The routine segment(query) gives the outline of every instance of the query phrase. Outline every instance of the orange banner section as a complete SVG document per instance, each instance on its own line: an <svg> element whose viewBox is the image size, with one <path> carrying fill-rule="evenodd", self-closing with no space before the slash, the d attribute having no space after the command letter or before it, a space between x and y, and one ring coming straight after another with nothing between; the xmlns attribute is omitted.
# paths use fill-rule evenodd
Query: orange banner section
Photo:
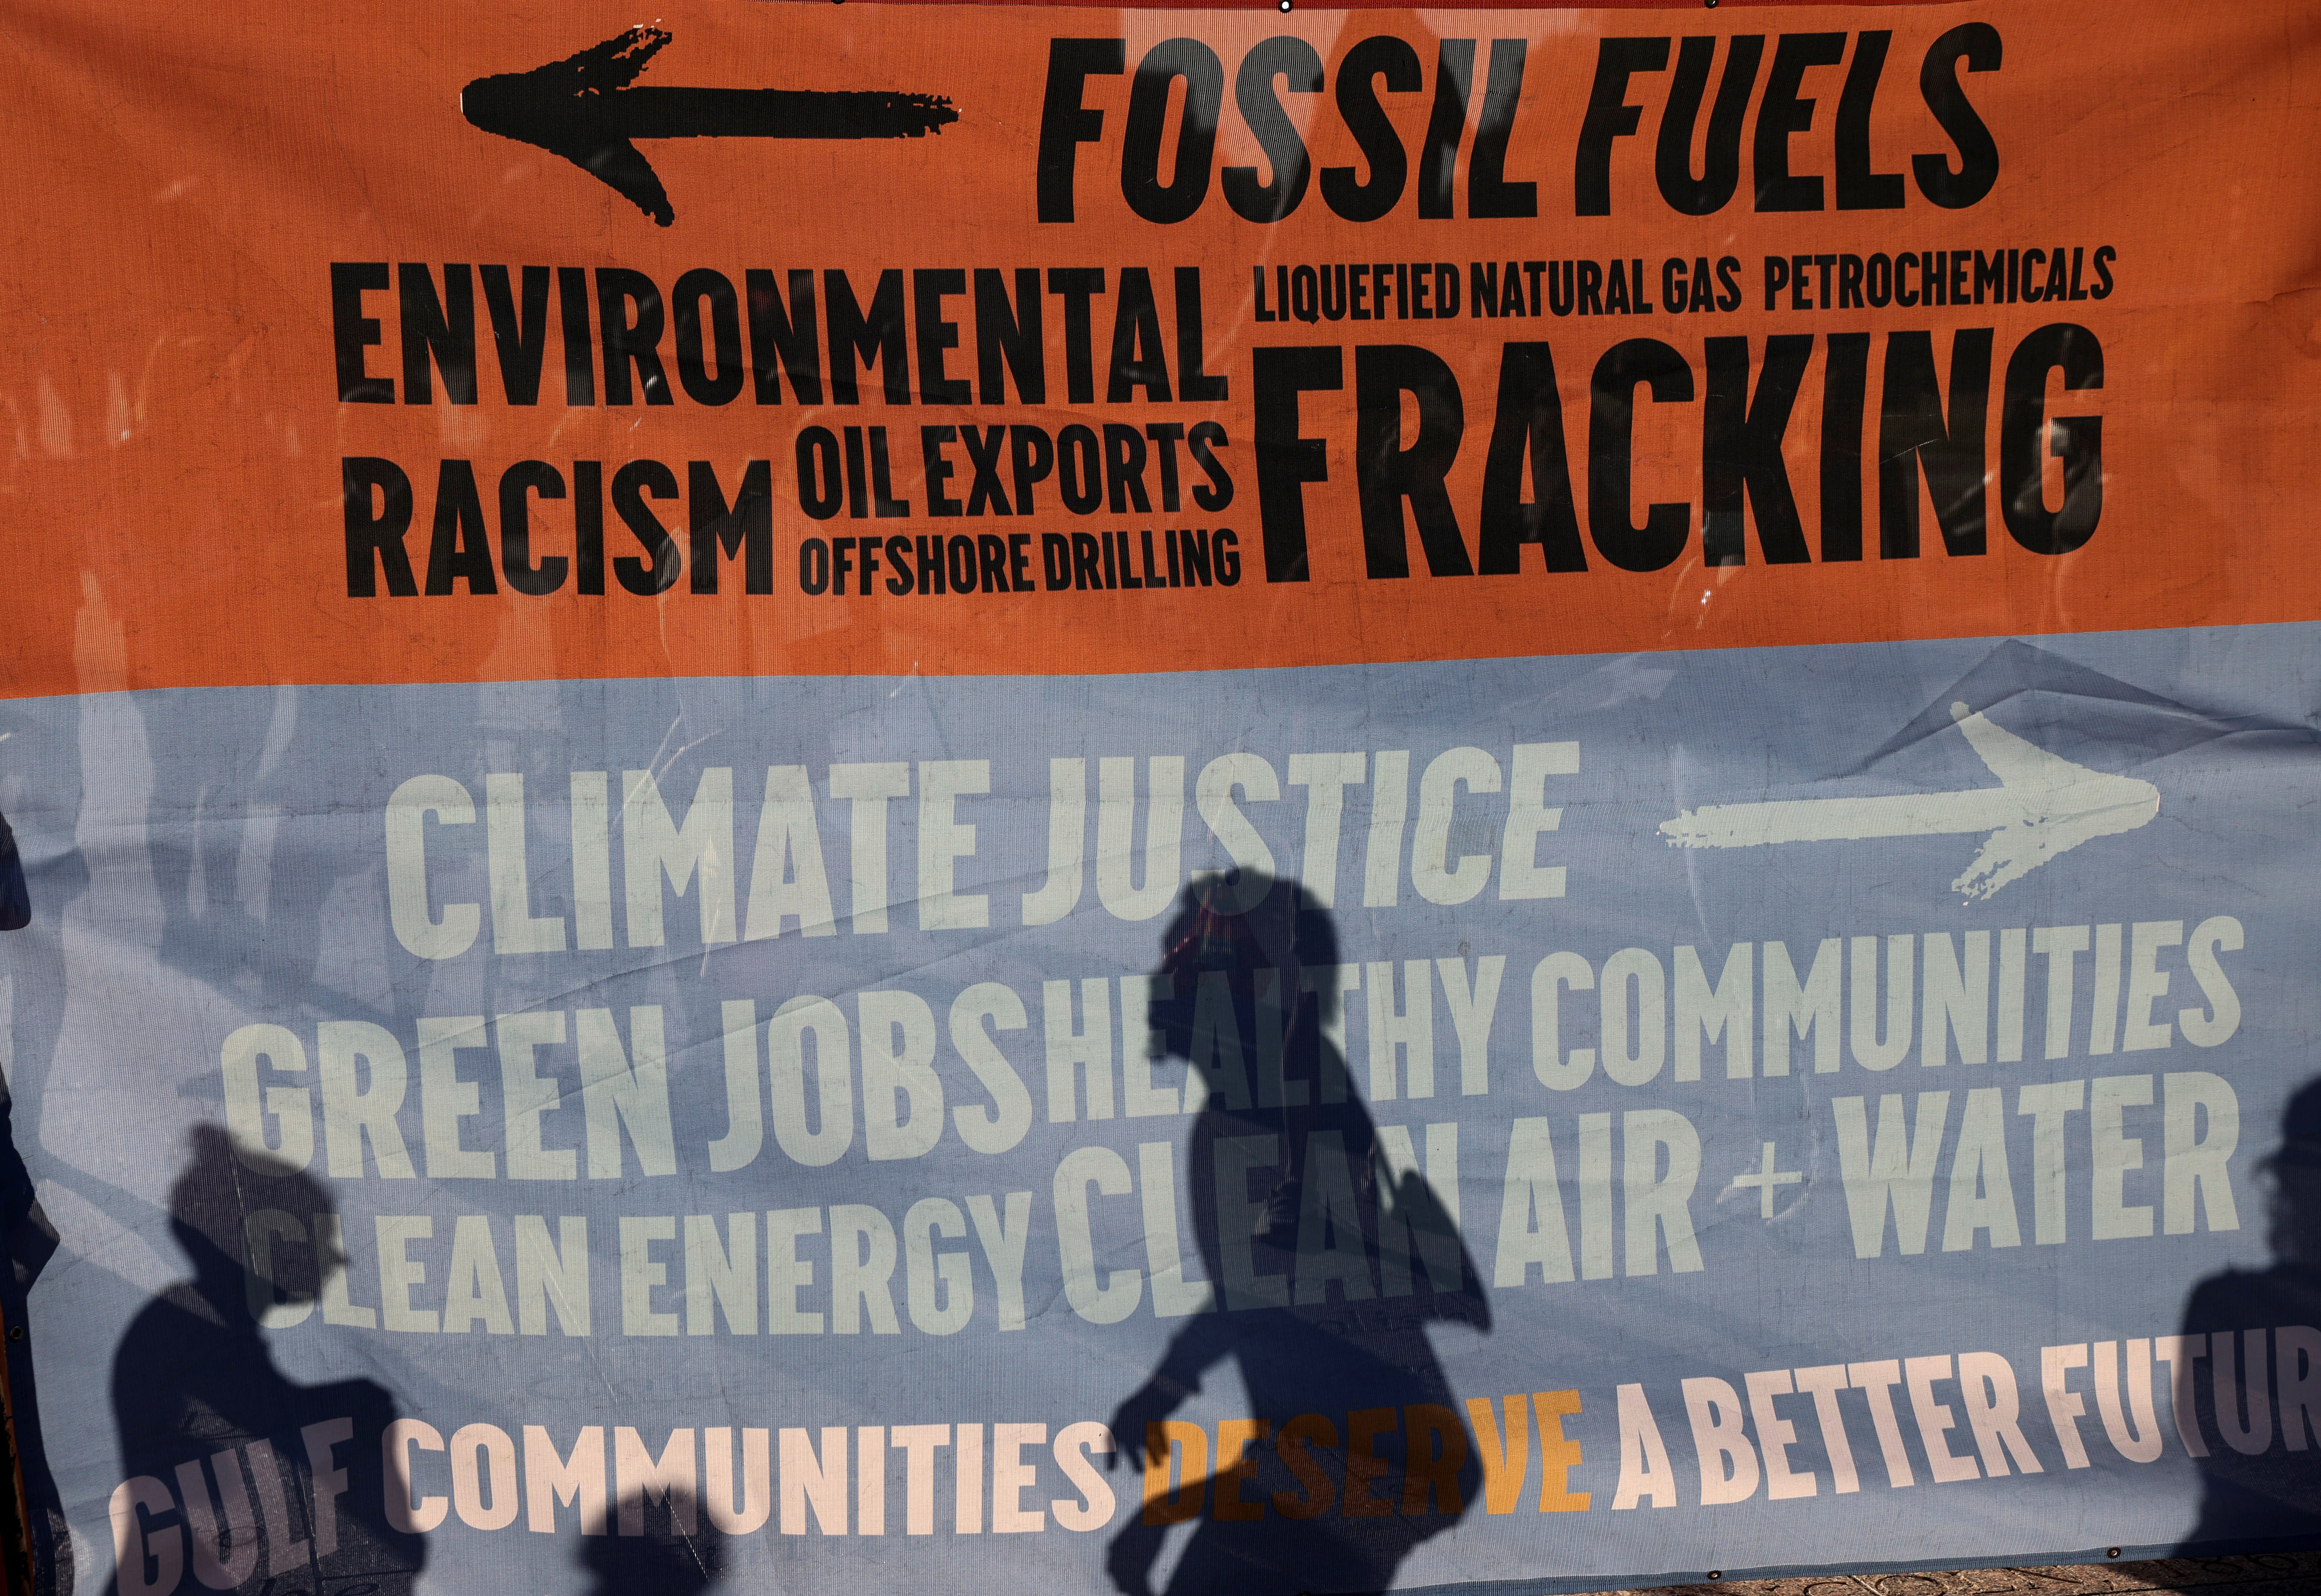
<svg viewBox="0 0 2321 1596"><path fill-rule="evenodd" d="M358 16L262 1L223 17L184 6L20 8L7 44L7 133L25 197L7 212L10 582L0 691L16 697L129 687L659 675L1144 671L2287 621L2321 616L2306 531L2321 314L2313 294L2321 190L2310 7L2036 4L1668 12L1188 12L679 5L645 29L617 7L396 5Z"/></svg>

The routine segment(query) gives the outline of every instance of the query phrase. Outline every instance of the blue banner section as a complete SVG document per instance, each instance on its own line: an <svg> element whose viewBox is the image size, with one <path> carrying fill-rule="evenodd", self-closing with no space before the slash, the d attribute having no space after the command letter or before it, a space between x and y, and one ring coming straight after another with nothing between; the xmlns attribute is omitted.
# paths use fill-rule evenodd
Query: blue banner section
<svg viewBox="0 0 2321 1596"><path fill-rule="evenodd" d="M39 1206L21 1234L60 1238L35 1289L41 1494L62 1505L80 1578L137 1591L778 1585L1279 1591L1600 1584L1818 1563L2000 1559L2308 1534L2321 1401L2321 1099L2307 1090L2315 999L2313 628L2290 626L1157 677L742 679L164 691L9 703L1 788L37 913L0 951L5 1063Z"/></svg>

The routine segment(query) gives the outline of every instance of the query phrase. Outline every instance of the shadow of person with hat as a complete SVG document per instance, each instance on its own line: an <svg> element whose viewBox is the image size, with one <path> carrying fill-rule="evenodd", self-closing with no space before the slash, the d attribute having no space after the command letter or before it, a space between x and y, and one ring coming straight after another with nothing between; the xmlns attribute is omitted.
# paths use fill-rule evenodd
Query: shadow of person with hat
<svg viewBox="0 0 2321 1596"><path fill-rule="evenodd" d="M2275 1261L2263 1271L2227 1270L2199 1283L2189 1300L2182 1327L2186 1336L2206 1336L2206 1360L2191 1364L2195 1437L2203 1491L2198 1518L2177 1554L2300 1549L2321 1546L2321 1079L2295 1093L2283 1115L2281 1145L2263 1166L2271 1186L2270 1238Z"/></svg>
<svg viewBox="0 0 2321 1596"><path fill-rule="evenodd" d="M124 1591L183 1589L355 1591L379 1596L410 1592L425 1561L425 1539L389 1524L380 1436L397 1415L392 1393L367 1378L303 1386L282 1371L264 1332L301 1322L345 1262L333 1200L319 1180L232 1140L223 1127L203 1124L190 1134L187 1162L169 1192L170 1229L195 1272L153 1298L132 1320L114 1354L112 1389L124 1477L112 1506Z"/></svg>

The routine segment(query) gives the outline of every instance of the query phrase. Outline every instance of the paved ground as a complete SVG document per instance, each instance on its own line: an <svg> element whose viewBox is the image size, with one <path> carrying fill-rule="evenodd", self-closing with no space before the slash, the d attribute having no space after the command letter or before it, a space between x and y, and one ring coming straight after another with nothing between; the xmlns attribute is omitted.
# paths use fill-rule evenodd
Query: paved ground
<svg viewBox="0 0 2321 1596"><path fill-rule="evenodd" d="M2111 1592L2213 1592L2215 1596L2300 1596L2321 1591L2321 1553L1930 1573L1833 1574L1752 1582L1710 1582L1671 1588L1683 1596L2098 1596ZM1652 1596L1670 1596L1667 1589Z"/></svg>

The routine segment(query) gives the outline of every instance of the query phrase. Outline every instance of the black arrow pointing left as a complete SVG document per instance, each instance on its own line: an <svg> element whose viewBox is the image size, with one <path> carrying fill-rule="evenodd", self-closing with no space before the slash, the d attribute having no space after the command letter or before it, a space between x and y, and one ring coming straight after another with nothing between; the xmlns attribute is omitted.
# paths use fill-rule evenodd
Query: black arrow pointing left
<svg viewBox="0 0 2321 1596"><path fill-rule="evenodd" d="M483 77L469 84L460 96L465 119L483 131L536 145L574 162L630 199L660 226L671 225L675 213L661 182L632 140L701 137L857 140L923 136L959 120L946 96L888 91L823 91L631 87L672 35L659 27L640 25L576 55L525 72Z"/></svg>

